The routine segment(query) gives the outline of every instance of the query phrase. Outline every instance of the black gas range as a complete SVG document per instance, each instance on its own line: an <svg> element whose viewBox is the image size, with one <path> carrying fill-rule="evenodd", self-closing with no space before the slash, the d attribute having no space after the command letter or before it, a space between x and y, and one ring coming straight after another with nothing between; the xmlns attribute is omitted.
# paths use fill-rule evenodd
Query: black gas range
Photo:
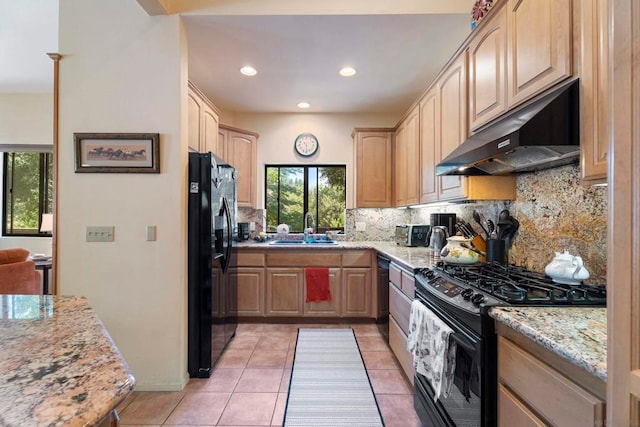
<svg viewBox="0 0 640 427"><path fill-rule="evenodd" d="M416 298L453 329L451 339L456 342L456 369L453 389L449 396L433 400L433 393L427 379L417 374L414 380L415 396L415 407L424 425L455 427L496 426L497 405L497 358L496 339L493 319L487 314L489 309L494 306L522 305L531 306L606 306L606 291L603 285L568 285L556 283L544 275L518 266L487 263L468 266L447 264L440 262L434 268L419 270L416 275Z"/></svg>

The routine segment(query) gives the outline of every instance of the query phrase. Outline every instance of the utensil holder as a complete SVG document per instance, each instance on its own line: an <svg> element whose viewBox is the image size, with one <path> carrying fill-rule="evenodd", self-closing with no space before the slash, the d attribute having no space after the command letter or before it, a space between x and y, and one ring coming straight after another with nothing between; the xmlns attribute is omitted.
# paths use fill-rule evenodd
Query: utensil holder
<svg viewBox="0 0 640 427"><path fill-rule="evenodd" d="M496 262L502 264L507 264L507 256L506 241L499 239L490 239L486 241L487 247L486 258L487 262Z"/></svg>

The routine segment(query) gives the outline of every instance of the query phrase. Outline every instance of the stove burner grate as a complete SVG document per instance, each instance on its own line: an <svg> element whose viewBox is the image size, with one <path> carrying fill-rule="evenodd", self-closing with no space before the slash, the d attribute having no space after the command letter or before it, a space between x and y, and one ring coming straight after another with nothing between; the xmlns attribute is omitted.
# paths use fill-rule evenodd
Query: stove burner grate
<svg viewBox="0 0 640 427"><path fill-rule="evenodd" d="M570 305L577 304L606 305L606 291L604 286L583 284L577 285L566 285L556 283L546 276L515 265L503 265L496 263L489 263L470 266L451 265L441 262L436 265L436 270L446 277L450 277L466 285L474 287L509 303L549 305L559 304Z"/></svg>

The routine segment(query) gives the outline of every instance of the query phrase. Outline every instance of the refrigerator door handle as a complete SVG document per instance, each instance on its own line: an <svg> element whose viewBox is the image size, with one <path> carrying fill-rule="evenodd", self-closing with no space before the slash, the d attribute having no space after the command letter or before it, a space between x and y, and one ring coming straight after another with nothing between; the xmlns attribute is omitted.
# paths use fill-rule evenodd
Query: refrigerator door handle
<svg viewBox="0 0 640 427"><path fill-rule="evenodd" d="M220 212L220 216L224 222L227 232L225 237L225 233L224 226L220 232L220 237L216 243L216 252L224 254L221 260L221 265L223 273L226 272L230 260L231 252L232 239L231 218L227 199L223 197ZM223 247L218 247L219 243Z"/></svg>

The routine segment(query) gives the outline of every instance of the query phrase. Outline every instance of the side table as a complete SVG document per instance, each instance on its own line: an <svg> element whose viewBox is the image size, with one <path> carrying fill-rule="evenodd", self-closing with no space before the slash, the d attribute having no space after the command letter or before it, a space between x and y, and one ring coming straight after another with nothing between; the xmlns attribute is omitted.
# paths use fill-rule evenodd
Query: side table
<svg viewBox="0 0 640 427"><path fill-rule="evenodd" d="M52 262L51 258L44 260L34 260L36 270L41 270L43 278L43 295L49 294L49 272L52 267Z"/></svg>

